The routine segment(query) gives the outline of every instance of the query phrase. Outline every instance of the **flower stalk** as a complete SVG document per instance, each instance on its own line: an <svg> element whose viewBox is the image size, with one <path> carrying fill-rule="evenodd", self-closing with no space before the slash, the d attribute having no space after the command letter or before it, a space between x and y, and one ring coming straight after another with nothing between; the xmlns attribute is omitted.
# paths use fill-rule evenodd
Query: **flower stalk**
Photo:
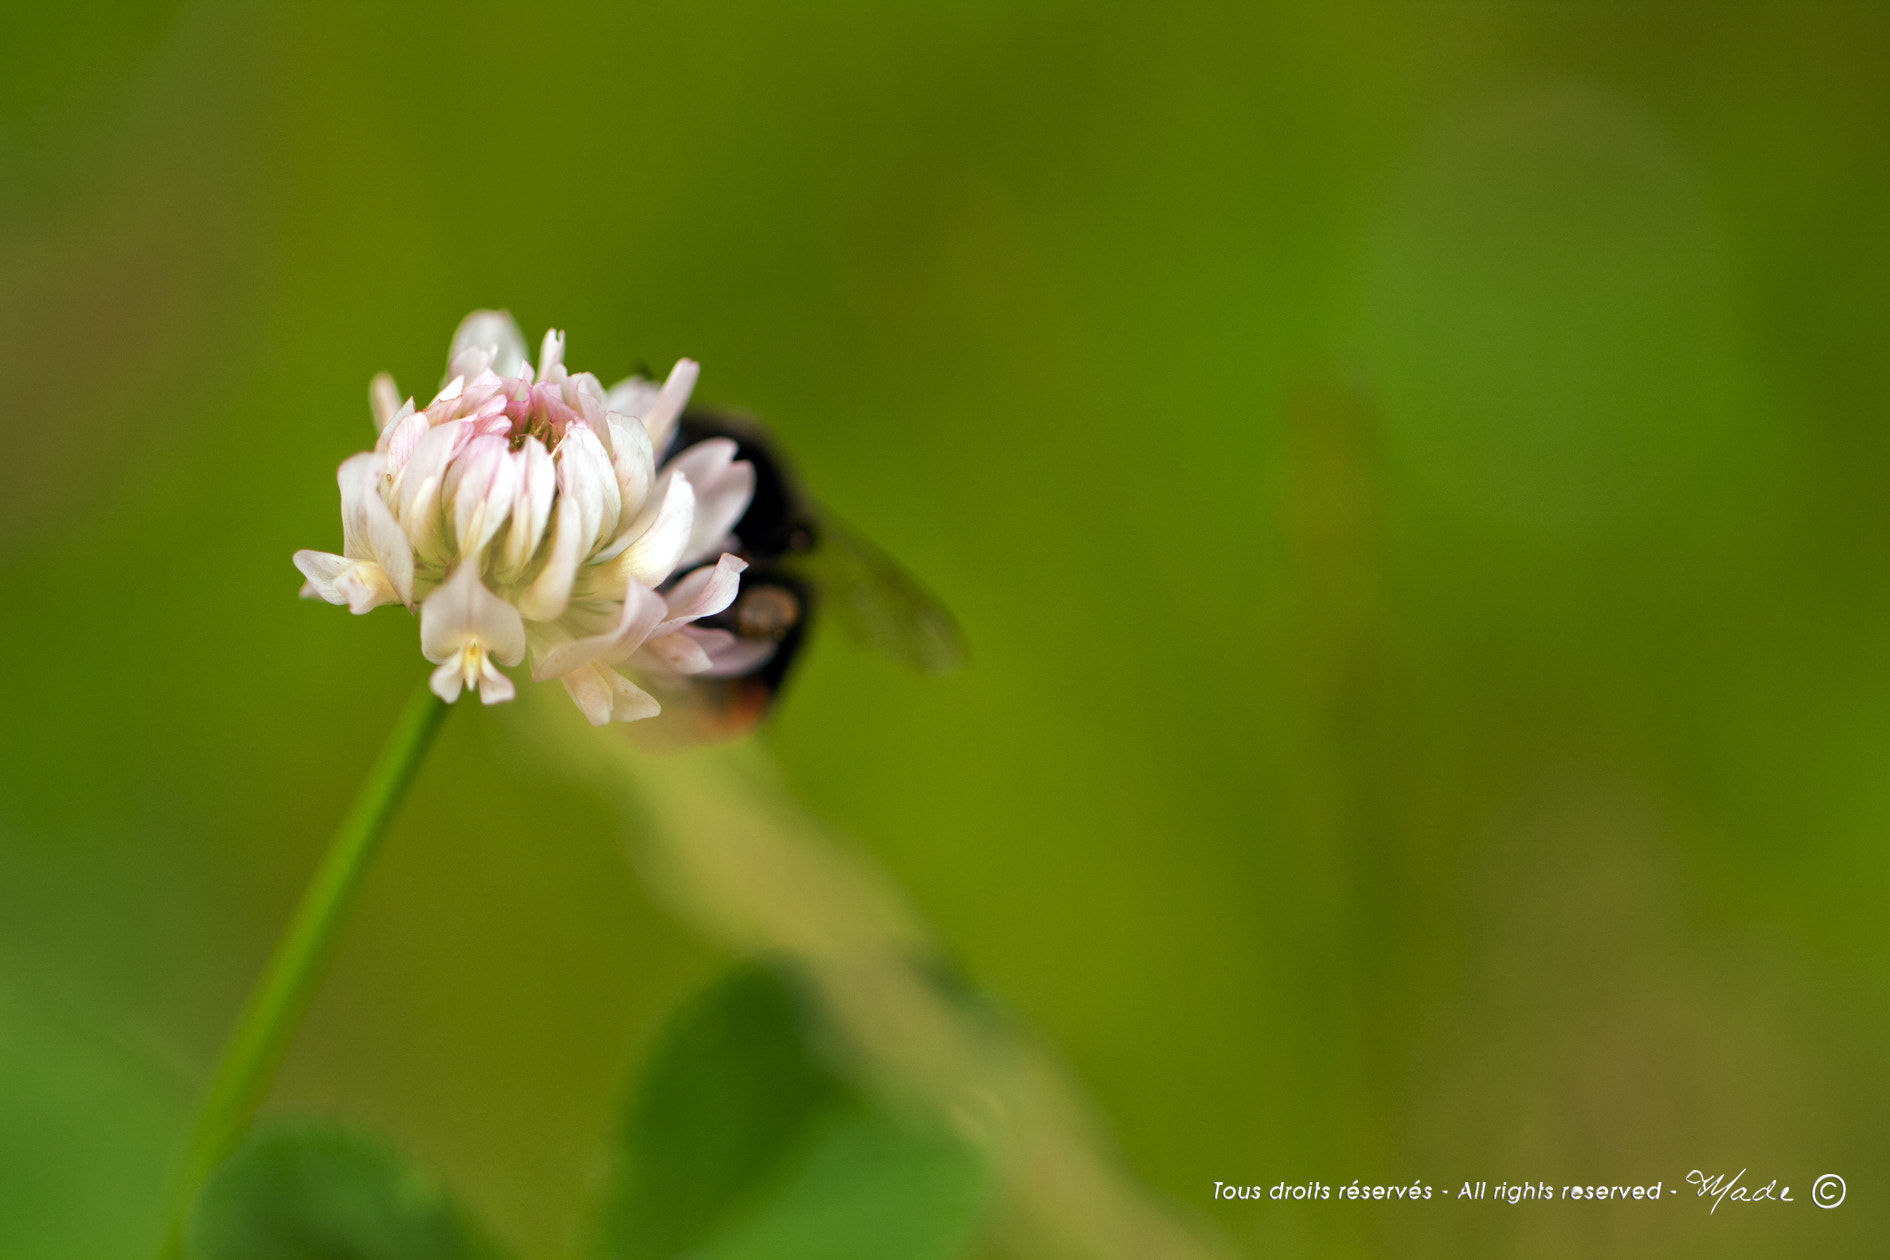
<svg viewBox="0 0 1890 1260"><path fill-rule="evenodd" d="M182 1255L183 1230L195 1201L212 1172L240 1141L257 1106L261 1103L325 971L369 864L450 707L423 684L407 705L316 870L225 1047L198 1118L163 1253L168 1260Z"/></svg>

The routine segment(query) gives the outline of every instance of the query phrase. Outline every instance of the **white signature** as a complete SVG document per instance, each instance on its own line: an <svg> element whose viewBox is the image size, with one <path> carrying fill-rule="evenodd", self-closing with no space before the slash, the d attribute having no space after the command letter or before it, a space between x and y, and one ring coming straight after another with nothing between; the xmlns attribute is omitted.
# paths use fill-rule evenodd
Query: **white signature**
<svg viewBox="0 0 1890 1260"><path fill-rule="evenodd" d="M1697 1187L1696 1197L1712 1196L1714 1203L1709 1215L1716 1213L1718 1206L1724 1201L1755 1203L1760 1202L1793 1202L1789 1185L1780 1189L1776 1178L1762 1187L1753 1188L1740 1184L1747 1170L1743 1169L1729 1179L1725 1174L1708 1174L1697 1169L1687 1173L1686 1182Z"/></svg>

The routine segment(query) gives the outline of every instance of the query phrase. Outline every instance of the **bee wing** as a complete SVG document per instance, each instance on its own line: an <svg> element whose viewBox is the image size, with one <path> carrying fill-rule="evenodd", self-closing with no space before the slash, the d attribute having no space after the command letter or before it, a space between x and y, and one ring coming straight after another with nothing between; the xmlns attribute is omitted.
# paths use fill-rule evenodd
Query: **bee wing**
<svg viewBox="0 0 1890 1260"><path fill-rule="evenodd" d="M948 675L963 666L965 653L956 621L941 602L893 558L823 509L817 516L818 545L793 559L792 568L807 574L820 594L822 605L857 640L890 659L929 676Z"/></svg>

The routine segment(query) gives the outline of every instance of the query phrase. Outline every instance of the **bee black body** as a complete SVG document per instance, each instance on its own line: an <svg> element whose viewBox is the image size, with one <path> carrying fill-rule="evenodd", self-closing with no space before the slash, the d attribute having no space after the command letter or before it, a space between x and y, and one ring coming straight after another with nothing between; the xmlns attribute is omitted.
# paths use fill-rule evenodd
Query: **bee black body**
<svg viewBox="0 0 1890 1260"><path fill-rule="evenodd" d="M916 580L881 550L842 524L806 494L760 423L725 413L690 411L681 416L670 448L679 450L709 439L724 438L736 443L735 458L752 464L756 481L750 505L732 530L739 541L737 554L747 562L736 601L725 611L695 624L728 632L745 641L772 643L774 651L748 673L728 677L688 676L679 688L663 693L664 715L655 722L634 724L639 736L662 742L726 739L748 732L768 714L795 666L816 617L832 616L855 639L889 659L927 675L949 674L962 663L963 649L952 615Z"/></svg>
<svg viewBox="0 0 1890 1260"><path fill-rule="evenodd" d="M738 554L748 563L736 601L726 611L696 624L731 632L741 638L773 640L775 652L753 672L733 678L694 680L694 706L709 735L732 736L750 729L768 713L793 668L817 610L817 591L805 577L789 571L790 564L814 551L821 533L810 503L762 427L753 421L719 413L688 411L679 419L673 449L683 449L710 438L727 438L737 443L736 459L748 461L756 470L753 500L733 529L741 545Z"/></svg>

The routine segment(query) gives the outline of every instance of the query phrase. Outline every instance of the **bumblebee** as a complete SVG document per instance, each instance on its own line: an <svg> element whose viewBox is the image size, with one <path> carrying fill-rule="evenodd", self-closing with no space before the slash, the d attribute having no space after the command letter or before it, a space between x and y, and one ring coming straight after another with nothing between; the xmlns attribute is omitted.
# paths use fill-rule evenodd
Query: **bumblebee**
<svg viewBox="0 0 1890 1260"><path fill-rule="evenodd" d="M886 553L841 523L806 493L762 425L750 419L722 412L686 411L679 419L670 449L683 449L709 438L725 438L736 442L736 459L751 462L756 478L751 504L732 530L740 543L736 553L748 563L736 601L724 612L696 624L727 631L745 642L773 644L773 651L748 672L726 677L686 676L661 694L665 712L652 722L635 724L665 744L733 739L753 729L772 711L816 622L830 617L853 637L896 662L932 677L951 673L963 664L964 650L957 625L942 603Z"/></svg>

